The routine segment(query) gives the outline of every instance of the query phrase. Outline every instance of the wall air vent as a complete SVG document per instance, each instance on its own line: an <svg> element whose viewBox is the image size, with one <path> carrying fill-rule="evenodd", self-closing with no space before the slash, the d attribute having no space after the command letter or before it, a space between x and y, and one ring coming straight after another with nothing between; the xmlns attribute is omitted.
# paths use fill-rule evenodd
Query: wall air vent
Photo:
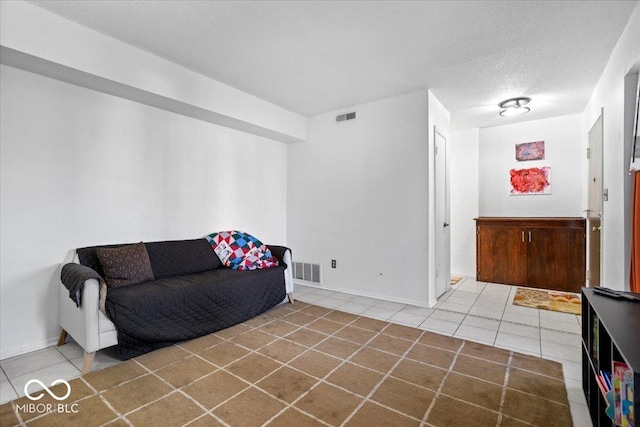
<svg viewBox="0 0 640 427"><path fill-rule="evenodd" d="M356 112L350 112L352 113L348 113L336 116L336 121L338 122L355 119L356 117Z"/></svg>
<svg viewBox="0 0 640 427"><path fill-rule="evenodd" d="M294 279L302 280L313 283L319 284L321 283L320 274L320 266L321 265L317 264L298 262L293 262L293 275Z"/></svg>

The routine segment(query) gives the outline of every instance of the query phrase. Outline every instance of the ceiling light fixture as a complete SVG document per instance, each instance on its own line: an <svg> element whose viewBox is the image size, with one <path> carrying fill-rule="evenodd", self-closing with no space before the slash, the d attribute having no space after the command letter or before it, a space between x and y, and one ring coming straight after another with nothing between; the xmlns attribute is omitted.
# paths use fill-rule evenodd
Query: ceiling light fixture
<svg viewBox="0 0 640 427"><path fill-rule="evenodd" d="M531 101L531 98L525 97L519 97L517 98L512 98L504 101L499 104L500 111L499 114L506 117L511 116L515 116L519 115L524 114L530 111L530 108L524 106Z"/></svg>

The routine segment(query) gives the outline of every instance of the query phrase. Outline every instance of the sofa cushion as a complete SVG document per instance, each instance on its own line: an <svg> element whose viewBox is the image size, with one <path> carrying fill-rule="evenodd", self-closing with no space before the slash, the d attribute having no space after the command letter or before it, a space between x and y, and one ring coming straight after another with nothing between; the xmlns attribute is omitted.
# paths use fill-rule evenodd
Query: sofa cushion
<svg viewBox="0 0 640 427"><path fill-rule="evenodd" d="M145 244L141 242L137 244L124 246L119 248L103 248L96 251L97 256L104 275L105 281L109 287L116 287L153 280L155 280L148 254Z"/></svg>
<svg viewBox="0 0 640 427"><path fill-rule="evenodd" d="M239 271L226 268L195 274L162 279L112 289L107 293L106 311L118 330L118 343L120 354L123 358L130 358L155 349L171 345L175 342L195 338L229 327L258 315L283 301L286 295L285 291L284 266L251 271Z"/></svg>
<svg viewBox="0 0 640 427"><path fill-rule="evenodd" d="M222 264L209 244L204 238L199 239L155 242L146 243L146 247L148 252L154 276L158 279L198 273L213 270L220 268Z"/></svg>
<svg viewBox="0 0 640 427"><path fill-rule="evenodd" d="M202 238L200 239L173 241L149 242L145 243L151 264L154 277L157 279L212 270L222 267L222 264L207 241ZM117 244L79 248L77 252L80 263L93 269L103 277L105 276L96 254L97 250L105 248L118 248L131 244Z"/></svg>

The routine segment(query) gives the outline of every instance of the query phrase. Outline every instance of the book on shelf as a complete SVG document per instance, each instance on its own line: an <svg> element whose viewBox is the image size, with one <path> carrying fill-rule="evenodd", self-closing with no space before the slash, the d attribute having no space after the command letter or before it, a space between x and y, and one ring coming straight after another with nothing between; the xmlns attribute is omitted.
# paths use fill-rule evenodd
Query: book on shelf
<svg viewBox="0 0 640 427"><path fill-rule="evenodd" d="M600 372L598 376L602 381L606 391L608 391L612 389L612 384L611 373L606 371L600 370Z"/></svg>
<svg viewBox="0 0 640 427"><path fill-rule="evenodd" d="M614 424L623 427L634 427L634 404L633 398L634 394L633 385L633 373L627 364L619 361L612 361L612 377L614 397Z"/></svg>
<svg viewBox="0 0 640 427"><path fill-rule="evenodd" d="M601 373L600 375L596 375L596 381L599 388L602 394L605 399L607 398L607 393L610 389L610 388L606 382L606 381Z"/></svg>
<svg viewBox="0 0 640 427"><path fill-rule="evenodd" d="M627 386L627 401L629 404L627 408L627 415L626 419L623 416L623 427L634 427L634 417L635 419L634 410L634 401L633 378L633 374L631 373L630 377L630 381ZM625 419L627 423L625 425Z"/></svg>

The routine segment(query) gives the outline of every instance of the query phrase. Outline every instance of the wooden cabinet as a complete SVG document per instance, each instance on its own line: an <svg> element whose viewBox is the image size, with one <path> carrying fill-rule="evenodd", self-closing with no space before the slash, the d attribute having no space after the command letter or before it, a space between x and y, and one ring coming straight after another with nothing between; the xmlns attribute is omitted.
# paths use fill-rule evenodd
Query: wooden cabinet
<svg viewBox="0 0 640 427"><path fill-rule="evenodd" d="M477 222L477 280L507 284L522 284L527 282L527 265L526 261L527 251L527 246L522 243L525 231L517 227L493 226Z"/></svg>
<svg viewBox="0 0 640 427"><path fill-rule="evenodd" d="M640 396L638 392L640 385L640 303L635 303L624 300L619 300L595 294L592 289L584 288L582 302L582 385L592 422L595 427L611 427L617 424L609 416L606 411L608 404L600 389L596 378L604 371L612 375L614 362L621 362L626 364L630 370L632 381L632 388L635 392L633 397L627 395L634 408L640 407ZM616 394L616 389L609 393ZM638 422L636 417L636 427Z"/></svg>
<svg viewBox="0 0 640 427"><path fill-rule="evenodd" d="M585 221L581 218L503 218L483 217L476 219L477 280L481 281L575 292L579 292L585 281Z"/></svg>

